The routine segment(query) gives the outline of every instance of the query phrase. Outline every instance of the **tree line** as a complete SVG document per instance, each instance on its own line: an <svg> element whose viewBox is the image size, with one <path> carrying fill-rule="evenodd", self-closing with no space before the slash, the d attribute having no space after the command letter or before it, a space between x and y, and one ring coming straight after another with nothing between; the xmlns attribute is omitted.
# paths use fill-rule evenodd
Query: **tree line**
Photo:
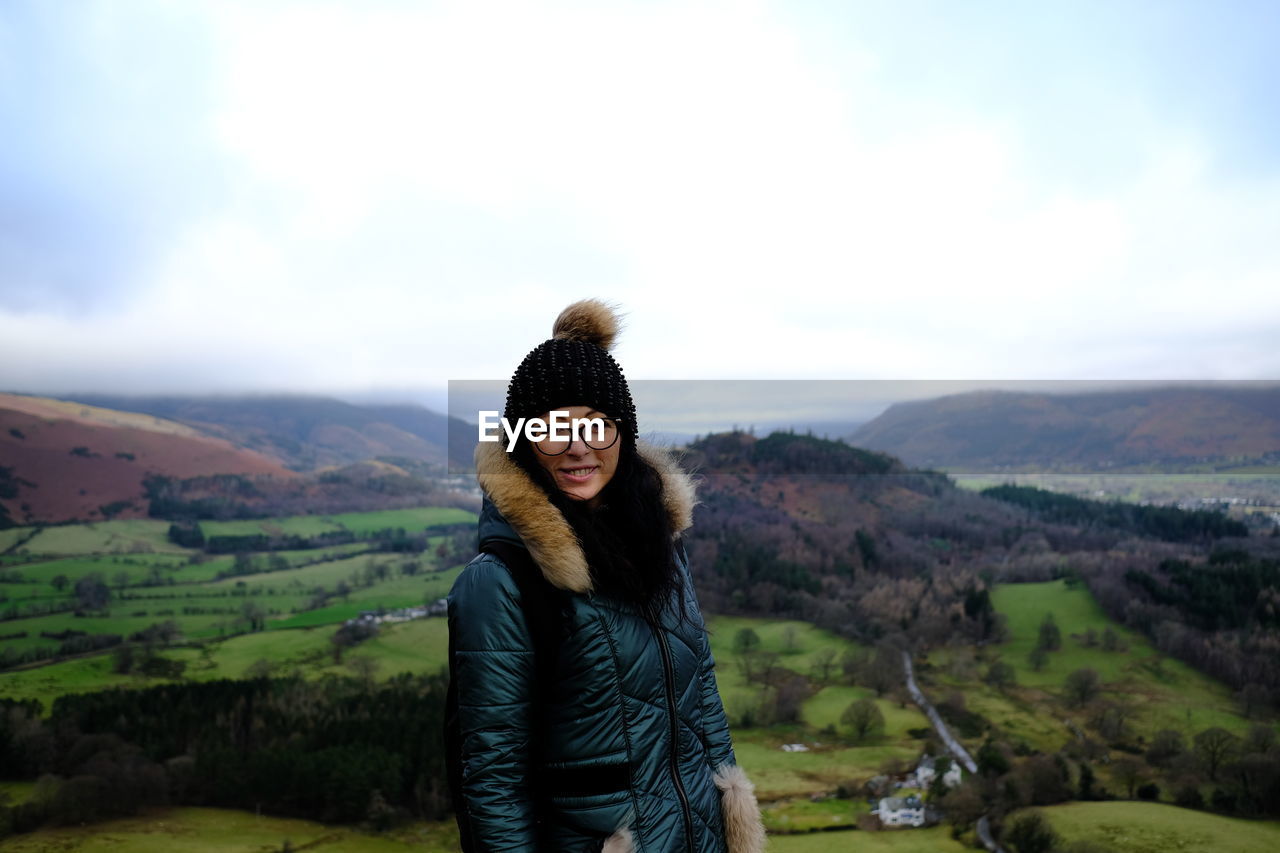
<svg viewBox="0 0 1280 853"><path fill-rule="evenodd" d="M1248 536L1248 529L1243 523L1229 518L1223 513L1209 510L1185 510L1175 507L1131 504L1117 501L1097 501L1028 486L1005 484L982 489L982 495L1029 509L1048 521L1088 527L1101 526L1172 542L1204 542L1223 538Z"/></svg>
<svg viewBox="0 0 1280 853"><path fill-rule="evenodd" d="M78 823L137 813L142 807L172 804L238 808L332 822L370 821L381 826L402 818L440 819L449 812L442 733L447 674L401 675L376 684L362 679L330 677L314 682L294 677L165 684L140 690L116 690L59 697L46 719L38 702L0 699L0 765L9 777L37 781L35 793L27 802L0 808L0 832L26 832L46 824Z"/></svg>

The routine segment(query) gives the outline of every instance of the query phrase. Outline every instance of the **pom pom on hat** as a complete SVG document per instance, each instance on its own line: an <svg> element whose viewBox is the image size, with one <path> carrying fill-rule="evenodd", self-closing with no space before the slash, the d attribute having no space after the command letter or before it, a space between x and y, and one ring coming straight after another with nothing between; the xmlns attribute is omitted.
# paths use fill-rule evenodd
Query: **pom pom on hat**
<svg viewBox="0 0 1280 853"><path fill-rule="evenodd" d="M606 350L612 349L616 337L620 328L620 322L618 316L611 306L597 299L585 299L571 304L561 312L553 325L553 339L592 343Z"/></svg>
<svg viewBox="0 0 1280 853"><path fill-rule="evenodd" d="M621 421L632 437L639 435L634 406L624 374L608 350L612 347L620 327L619 317L612 307L598 299L587 299L573 303L563 310L553 324L553 337L534 348L518 366L508 386L504 416L509 420L540 415L560 406L585 405Z"/></svg>

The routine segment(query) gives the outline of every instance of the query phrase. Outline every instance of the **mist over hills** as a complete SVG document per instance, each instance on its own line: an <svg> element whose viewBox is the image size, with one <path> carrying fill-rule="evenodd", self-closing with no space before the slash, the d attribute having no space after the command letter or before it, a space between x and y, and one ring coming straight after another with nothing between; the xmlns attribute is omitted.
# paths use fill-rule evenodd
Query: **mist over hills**
<svg viewBox="0 0 1280 853"><path fill-rule="evenodd" d="M348 487L353 509L375 507L392 495L402 502L471 467L475 427L415 404L359 404L317 395L149 396L85 394L70 402L7 394L0 406L8 432L0 436L0 469L5 475L0 501L14 524L146 514L143 478L151 473L174 480L163 487L167 501L236 504L239 485L209 475L304 474L308 484L279 482L263 487L260 511L307 511L308 501L333 512L343 501L339 479ZM1255 384L1178 386L1068 394L981 391L894 405L852 434L849 444L901 458L903 467L996 473L1041 472L1280 471L1280 384ZM310 487L323 476L332 488L321 494ZM698 444L681 435L680 444Z"/></svg>
<svg viewBox="0 0 1280 853"><path fill-rule="evenodd" d="M146 516L159 495L168 503L245 513L333 511L397 506L424 500L452 502L437 493L436 484L445 471L447 441L469 435L467 430L449 430L447 417L416 405L355 405L331 398L304 396L185 397L133 397L85 394L72 401L17 395L0 395L0 519L19 524ZM469 463L470 446L456 452Z"/></svg>
<svg viewBox="0 0 1280 853"><path fill-rule="evenodd" d="M1156 387L1146 389L1067 394L979 391L923 401L898 403L851 434L849 441L856 445L893 454L912 466L975 472L1029 472L1218 471L1280 464L1280 383Z"/></svg>
<svg viewBox="0 0 1280 853"><path fill-rule="evenodd" d="M301 395L204 396L198 397L166 396L142 397L84 394L75 399L97 406L150 414L189 425L277 458L293 470L304 471L391 456L408 458L439 465L445 465L449 418L419 405L356 405L332 397Z"/></svg>
<svg viewBox="0 0 1280 853"><path fill-rule="evenodd" d="M138 516L146 514L145 480L156 472L181 479L221 475L267 476L285 483L296 476L273 457L179 423L151 416L41 398L0 395L0 525L39 522Z"/></svg>

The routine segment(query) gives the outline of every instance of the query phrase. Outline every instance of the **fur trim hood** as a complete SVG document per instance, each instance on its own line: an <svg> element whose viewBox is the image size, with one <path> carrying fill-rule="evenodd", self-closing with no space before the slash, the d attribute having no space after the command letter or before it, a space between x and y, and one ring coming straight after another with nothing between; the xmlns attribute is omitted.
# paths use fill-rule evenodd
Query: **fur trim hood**
<svg viewBox="0 0 1280 853"><path fill-rule="evenodd" d="M492 503L520 537L547 580L555 587L577 593L592 592L590 572L580 544L565 517L526 472L511 459L500 443L482 443L477 445L475 459L478 483ZM636 446L637 453L657 471L663 485L663 500L674 531L679 533L691 527L693 507L696 503L695 487L691 479L680 467L670 452L638 440Z"/></svg>

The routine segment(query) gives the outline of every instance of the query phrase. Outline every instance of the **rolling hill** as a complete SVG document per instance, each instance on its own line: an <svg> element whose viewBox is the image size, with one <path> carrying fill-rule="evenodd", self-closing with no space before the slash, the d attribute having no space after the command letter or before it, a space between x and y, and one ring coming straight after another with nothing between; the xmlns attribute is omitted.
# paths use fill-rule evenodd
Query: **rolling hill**
<svg viewBox="0 0 1280 853"><path fill-rule="evenodd" d="M146 516L143 480L152 473L183 479L214 474L270 475L284 479L295 476L276 460L176 422L152 416L42 398L0 394L0 519L8 518L11 522L89 520Z"/></svg>
<svg viewBox="0 0 1280 853"><path fill-rule="evenodd" d="M1280 386L1275 383L1220 383L1072 394L981 391L895 405L853 433L849 440L858 446L893 454L912 466L971 472L1211 471L1280 464Z"/></svg>
<svg viewBox="0 0 1280 853"><path fill-rule="evenodd" d="M357 405L323 396L279 395L183 397L179 396L135 397L83 394L76 399L100 406L150 414L191 426L275 458L294 471L308 471L387 457L403 458L443 466L450 433L470 437L470 429L451 430L450 418L417 405ZM471 447L467 447L463 458L469 466Z"/></svg>

